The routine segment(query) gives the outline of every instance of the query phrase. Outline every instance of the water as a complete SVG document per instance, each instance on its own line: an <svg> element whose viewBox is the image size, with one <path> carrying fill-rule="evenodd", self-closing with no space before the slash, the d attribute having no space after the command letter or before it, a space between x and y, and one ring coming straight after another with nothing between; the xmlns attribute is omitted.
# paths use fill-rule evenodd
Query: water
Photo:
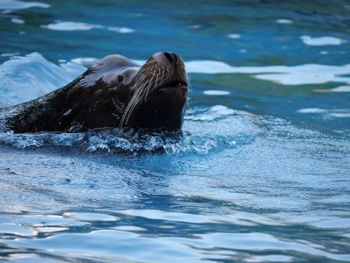
<svg viewBox="0 0 350 263"><path fill-rule="evenodd" d="M191 80L190 99L182 136L157 134L139 134L134 131L107 130L94 133L48 133L26 134L0 133L0 261L31 262L318 262L350 262L350 256L350 48L350 5L348 1L207 1L203 2L169 1L67 1L24 2L11 0L0 0L0 105L13 105L42 95L61 86L75 78L97 59L109 54L120 53L141 63L153 53L163 50L176 51L184 57Z"/></svg>

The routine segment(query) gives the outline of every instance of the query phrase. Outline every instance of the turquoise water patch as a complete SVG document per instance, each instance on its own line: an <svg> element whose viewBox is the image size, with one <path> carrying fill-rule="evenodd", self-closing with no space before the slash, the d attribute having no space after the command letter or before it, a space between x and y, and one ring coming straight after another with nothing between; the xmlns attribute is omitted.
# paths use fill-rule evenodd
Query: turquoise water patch
<svg viewBox="0 0 350 263"><path fill-rule="evenodd" d="M176 51L184 58L191 82L189 97L182 134L144 134L131 130L108 129L78 133L45 132L21 134L0 131L0 261L29 262L299 262L350 262L350 177L350 102L349 4L346 0L324 1L186 1L122 1L117 0L67 1L34 1L2 0L0 4L0 106L12 105L36 98L67 84L104 56L119 53L142 65L156 51Z"/></svg>

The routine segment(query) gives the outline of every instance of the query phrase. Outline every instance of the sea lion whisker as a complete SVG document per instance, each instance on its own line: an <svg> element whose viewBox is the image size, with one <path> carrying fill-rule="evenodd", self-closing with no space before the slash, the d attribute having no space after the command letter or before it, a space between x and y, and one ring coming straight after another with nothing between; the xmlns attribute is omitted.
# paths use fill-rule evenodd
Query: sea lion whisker
<svg viewBox="0 0 350 263"><path fill-rule="evenodd" d="M149 88L152 82L152 77L151 79L141 84L137 90L135 92L125 110L120 124L122 126L127 124L135 108L140 101L146 97L147 97Z"/></svg>
<svg viewBox="0 0 350 263"><path fill-rule="evenodd" d="M129 119L137 104L138 103L135 103L136 100L134 99L132 103L129 103L122 116L120 123L120 127L123 127L125 123L126 126L127 125L129 121Z"/></svg>
<svg viewBox="0 0 350 263"><path fill-rule="evenodd" d="M120 122L120 127L122 127L125 123L125 126L128 122L132 112L139 101L140 96L141 92L142 94L143 88L147 83L148 82L145 82L136 90L125 109Z"/></svg>
<svg viewBox="0 0 350 263"><path fill-rule="evenodd" d="M162 79L164 80L168 78L168 77L166 69L163 69L162 72Z"/></svg>
<svg viewBox="0 0 350 263"><path fill-rule="evenodd" d="M185 72L185 77L188 83L189 83L190 79L190 78L187 72Z"/></svg>
<svg viewBox="0 0 350 263"><path fill-rule="evenodd" d="M156 86L154 87L158 86L159 76L160 70L158 69L156 73L156 77L154 86Z"/></svg>
<svg viewBox="0 0 350 263"><path fill-rule="evenodd" d="M162 73L163 71L161 67L158 71L158 75L156 84L157 84L158 87L158 84L162 82L163 78L162 77Z"/></svg>
<svg viewBox="0 0 350 263"><path fill-rule="evenodd" d="M150 94L151 89L153 90L154 87L152 87L152 83L155 83L153 82L154 78L157 78L156 74L155 76L153 76L149 82L149 84L145 89L145 95L144 100L145 102L148 98L149 92Z"/></svg>
<svg viewBox="0 0 350 263"><path fill-rule="evenodd" d="M159 76L159 84L157 85L161 85L165 80L164 69L160 69Z"/></svg>
<svg viewBox="0 0 350 263"><path fill-rule="evenodd" d="M162 67L161 74L162 74L161 77L162 81L164 81L168 78L166 72L167 71L163 68Z"/></svg>

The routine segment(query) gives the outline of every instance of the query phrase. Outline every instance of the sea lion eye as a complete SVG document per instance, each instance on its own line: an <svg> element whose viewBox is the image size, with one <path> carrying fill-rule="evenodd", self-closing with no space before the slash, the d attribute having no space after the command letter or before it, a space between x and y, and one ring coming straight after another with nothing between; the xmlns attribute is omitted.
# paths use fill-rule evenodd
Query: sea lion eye
<svg viewBox="0 0 350 263"><path fill-rule="evenodd" d="M117 80L118 78L118 82L122 82L124 79L125 78L121 75L118 75Z"/></svg>

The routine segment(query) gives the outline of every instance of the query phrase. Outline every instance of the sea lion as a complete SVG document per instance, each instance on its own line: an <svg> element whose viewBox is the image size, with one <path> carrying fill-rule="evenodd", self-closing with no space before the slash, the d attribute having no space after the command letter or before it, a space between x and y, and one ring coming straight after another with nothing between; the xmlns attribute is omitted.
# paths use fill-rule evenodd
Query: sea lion
<svg viewBox="0 0 350 263"><path fill-rule="evenodd" d="M11 130L16 133L46 131L78 132L96 128L115 127L128 127L144 129L153 129L180 130L182 125L188 93L189 83L183 60L179 55L169 52L160 52L151 56L141 67L122 55L111 55L104 58L88 69L81 75L66 86L37 99L0 110L0 127L3 126L3 130Z"/></svg>

